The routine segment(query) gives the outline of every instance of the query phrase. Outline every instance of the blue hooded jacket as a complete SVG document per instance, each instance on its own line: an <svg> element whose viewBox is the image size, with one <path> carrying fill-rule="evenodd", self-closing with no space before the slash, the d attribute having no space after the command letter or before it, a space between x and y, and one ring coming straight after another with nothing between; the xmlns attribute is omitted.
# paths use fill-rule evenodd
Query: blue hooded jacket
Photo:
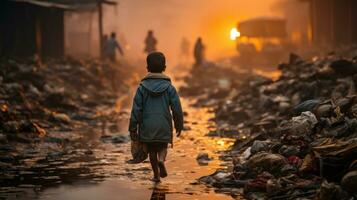
<svg viewBox="0 0 357 200"><path fill-rule="evenodd" d="M176 131L181 131L183 128L183 113L179 97L174 86L172 86L170 78L161 73L149 73L141 82L136 92L133 103L130 120L129 129L130 132L138 132L139 136L139 141L144 142L159 142L172 143L173 137L173 128L172 121L173 119ZM170 111L171 108L172 114Z"/></svg>

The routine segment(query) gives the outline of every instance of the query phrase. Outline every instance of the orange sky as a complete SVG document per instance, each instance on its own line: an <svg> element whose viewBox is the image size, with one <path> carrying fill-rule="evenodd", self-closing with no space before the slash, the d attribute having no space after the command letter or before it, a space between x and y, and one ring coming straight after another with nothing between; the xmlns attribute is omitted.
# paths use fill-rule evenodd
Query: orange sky
<svg viewBox="0 0 357 200"><path fill-rule="evenodd" d="M148 29L153 29L156 36L159 41L158 48L168 56L168 63L174 64L177 60L180 42L184 36L188 38L192 46L198 36L202 36L203 40L207 47L207 58L212 60L220 57L235 54L235 43L229 39L229 31L240 20L258 16L273 15L278 15L272 9L272 5L279 0L175 0L118 0L119 4L116 9L107 7L105 17L105 27L106 33L115 30L120 36L122 41L125 40L131 49L127 49L128 57L144 57L143 50L144 46L143 42Z"/></svg>

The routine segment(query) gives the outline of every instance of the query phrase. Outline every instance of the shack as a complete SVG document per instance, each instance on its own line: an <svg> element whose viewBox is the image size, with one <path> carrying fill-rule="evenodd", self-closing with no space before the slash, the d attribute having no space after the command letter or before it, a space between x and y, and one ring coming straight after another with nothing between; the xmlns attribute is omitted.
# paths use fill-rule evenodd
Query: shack
<svg viewBox="0 0 357 200"><path fill-rule="evenodd" d="M69 11L74 12L89 9L97 9L99 18L98 17L99 31L99 38L102 38L102 4L116 5L116 1L104 0L0 0L0 57L26 57L37 56L41 58L59 58L64 56L65 52L65 12ZM99 39L100 43L103 39Z"/></svg>
<svg viewBox="0 0 357 200"><path fill-rule="evenodd" d="M337 47L343 45L357 45L357 0L302 0L310 3L310 21L312 33L312 38L313 42L317 45L332 45L333 47Z"/></svg>

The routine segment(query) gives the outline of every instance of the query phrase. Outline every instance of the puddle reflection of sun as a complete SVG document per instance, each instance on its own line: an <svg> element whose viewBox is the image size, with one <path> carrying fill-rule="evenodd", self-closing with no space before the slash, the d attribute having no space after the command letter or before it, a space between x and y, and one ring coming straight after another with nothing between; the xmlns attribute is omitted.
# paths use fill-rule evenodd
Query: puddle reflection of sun
<svg viewBox="0 0 357 200"><path fill-rule="evenodd" d="M221 146L224 146L225 145L225 141L223 140L218 140L216 143Z"/></svg>

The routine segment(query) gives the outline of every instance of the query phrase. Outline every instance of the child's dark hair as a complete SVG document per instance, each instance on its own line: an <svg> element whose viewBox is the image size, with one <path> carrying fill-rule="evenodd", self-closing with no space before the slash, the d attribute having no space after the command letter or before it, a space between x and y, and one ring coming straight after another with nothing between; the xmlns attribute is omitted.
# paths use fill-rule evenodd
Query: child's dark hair
<svg viewBox="0 0 357 200"><path fill-rule="evenodd" d="M166 67L166 60L164 54L160 52L153 52L148 55L146 61L147 59L147 69L149 72L156 73L160 73L164 71L165 71Z"/></svg>

